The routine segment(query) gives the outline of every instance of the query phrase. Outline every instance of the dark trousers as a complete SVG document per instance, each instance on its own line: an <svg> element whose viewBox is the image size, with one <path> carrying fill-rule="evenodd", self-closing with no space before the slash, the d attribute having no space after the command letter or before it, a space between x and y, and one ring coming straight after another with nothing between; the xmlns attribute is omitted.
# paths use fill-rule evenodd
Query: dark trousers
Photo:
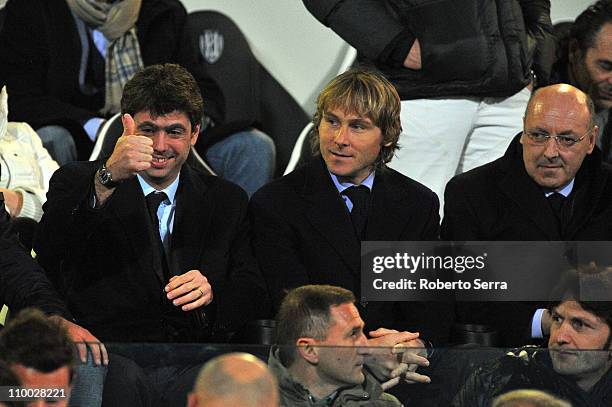
<svg viewBox="0 0 612 407"><path fill-rule="evenodd" d="M139 364L134 360L118 354L111 354L108 371L104 387L102 407L122 407L126 406L135 407L186 407L187 397L193 386L201 365L177 365Z"/></svg>

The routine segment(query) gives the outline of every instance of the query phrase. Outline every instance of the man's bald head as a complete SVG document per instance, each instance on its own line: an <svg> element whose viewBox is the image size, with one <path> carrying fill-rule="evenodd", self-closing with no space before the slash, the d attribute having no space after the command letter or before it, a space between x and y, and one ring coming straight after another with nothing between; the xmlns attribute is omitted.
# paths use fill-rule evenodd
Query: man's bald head
<svg viewBox="0 0 612 407"><path fill-rule="evenodd" d="M568 104L572 104L575 106L581 106L585 108L589 118L589 124L592 125L595 112L595 106L593 101L587 94L576 87L568 84L561 83L540 88L534 91L530 97L525 111L524 120L531 114L539 112L543 109L550 109L551 101L555 101L559 104L563 104L567 108Z"/></svg>
<svg viewBox="0 0 612 407"><path fill-rule="evenodd" d="M573 180L587 155L591 154L594 148L597 134L597 126L593 125L594 106L588 95L573 86L565 84L558 84L539 89L532 96L528 104L524 120L524 129L520 141L523 147L523 159L525 168L530 177L542 188L553 191L559 191Z"/></svg>
<svg viewBox="0 0 612 407"><path fill-rule="evenodd" d="M189 396L189 407L230 407L234 406L249 407L273 407L278 406L279 401L277 382L264 363L253 355L246 353L230 353L212 359L204 365L198 376L193 392Z"/></svg>

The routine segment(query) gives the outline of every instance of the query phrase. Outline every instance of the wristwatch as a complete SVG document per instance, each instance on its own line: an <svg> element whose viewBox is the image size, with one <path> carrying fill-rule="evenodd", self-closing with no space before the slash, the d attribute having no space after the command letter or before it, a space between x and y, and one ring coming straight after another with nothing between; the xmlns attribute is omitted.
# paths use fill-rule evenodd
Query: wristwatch
<svg viewBox="0 0 612 407"><path fill-rule="evenodd" d="M105 163L103 163L101 167L98 169L97 173L97 177L100 183L107 188L113 188L115 187L119 184L113 180L111 172L108 170Z"/></svg>

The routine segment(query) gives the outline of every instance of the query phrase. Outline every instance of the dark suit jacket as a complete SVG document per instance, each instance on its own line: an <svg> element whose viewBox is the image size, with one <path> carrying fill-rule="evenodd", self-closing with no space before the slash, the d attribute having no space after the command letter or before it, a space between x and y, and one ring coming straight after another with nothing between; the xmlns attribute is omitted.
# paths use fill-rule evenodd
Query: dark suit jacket
<svg viewBox="0 0 612 407"><path fill-rule="evenodd" d="M504 156L497 160L456 176L448 183L445 193L445 214L441 229L441 237L445 240L468 240L515 241L544 240L587 241L612 240L612 167L606 164L601 164L601 154L598 148L586 157L576 177L574 188L567 204L569 221L563 230L558 230L554 213L547 202L543 192L525 171L522 156L522 148L516 136Z"/></svg>
<svg viewBox="0 0 612 407"><path fill-rule="evenodd" d="M80 130L85 121L97 115L97 111L103 107L104 99L83 93L79 84L79 71L83 51L76 24L65 0L20 0L7 3L5 24L0 39L0 77L6 80L9 95L10 115L11 121L26 121L35 128L51 124L63 125L72 131L76 128ZM174 62L182 65L192 73L198 82L205 102L205 113L219 123L223 118L224 104L223 95L216 84L198 64L196 51L191 45L186 28L187 12L179 0L143 0L136 27L144 65Z"/></svg>
<svg viewBox="0 0 612 407"><path fill-rule="evenodd" d="M250 250L246 214L248 197L240 188L219 178L202 174L184 165L180 175L169 260L171 274L178 275L193 269L199 269L210 281L214 297L212 304L204 308L212 331L195 329L191 316L172 306L163 293L164 282L159 264L155 260L159 254L153 242L143 193L137 179L133 178L119 185L106 203L100 209L92 209L93 178L99 162L76 162L63 167L53 175L43 216L34 246L40 262L60 289L76 319L101 340L120 341L168 341L223 340L225 334L236 329L250 319L264 316L267 305L265 288Z"/></svg>
<svg viewBox="0 0 612 407"><path fill-rule="evenodd" d="M57 314L69 319L73 318L48 279L44 271L19 244L16 238L0 237L0 304L7 304L13 314L26 307L35 307L49 314Z"/></svg>
<svg viewBox="0 0 612 407"><path fill-rule="evenodd" d="M573 191L565 205L568 221L560 231L555 216L542 191L526 172L522 157L522 148L517 135L502 158L454 177L447 185L445 193L445 207L440 236L444 240L467 241L589 241L612 240L612 170L609 165L601 163L601 154L598 148L586 157L575 179ZM535 309L544 304L507 302L498 304L494 307L475 304L458 308L457 320L461 322L491 324L499 330L504 343L510 346L520 346L531 341L528 335L531 318Z"/></svg>
<svg viewBox="0 0 612 407"><path fill-rule="evenodd" d="M287 290L306 284L329 284L343 287L353 291L359 300L360 282L360 243L355 236L348 211L330 176L322 159L317 159L286 176L263 187L250 200L250 216L253 227L253 243L256 255L272 296L275 311L277 310ZM425 187L391 169L376 172L364 240L383 241L394 241L437 240L439 227L438 200L434 193ZM361 309L367 328L387 327L421 332L423 337L433 340L445 340L449 323L445 320L446 314L438 315L413 303L377 303L371 302Z"/></svg>

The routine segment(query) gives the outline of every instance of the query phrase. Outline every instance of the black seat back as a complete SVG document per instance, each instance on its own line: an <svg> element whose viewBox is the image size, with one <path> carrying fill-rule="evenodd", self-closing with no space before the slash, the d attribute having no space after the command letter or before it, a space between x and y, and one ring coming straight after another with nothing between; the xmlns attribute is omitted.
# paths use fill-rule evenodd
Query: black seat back
<svg viewBox="0 0 612 407"><path fill-rule="evenodd" d="M236 129L236 123L246 126L253 126L265 132L274 140L277 151L277 175L281 175L287 164L297 137L309 120L308 115L290 95L255 58L244 35L235 23L228 17L216 11L199 11L189 14L189 24L193 45L199 49L198 57L205 70L219 85L224 95L226 103L226 118L223 126Z"/></svg>

